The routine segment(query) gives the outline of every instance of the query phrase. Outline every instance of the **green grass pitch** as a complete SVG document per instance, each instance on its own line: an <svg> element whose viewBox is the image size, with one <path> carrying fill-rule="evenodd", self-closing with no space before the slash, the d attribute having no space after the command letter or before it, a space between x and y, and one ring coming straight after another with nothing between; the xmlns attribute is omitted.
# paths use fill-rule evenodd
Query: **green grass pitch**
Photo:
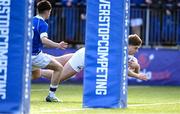
<svg viewBox="0 0 180 114"><path fill-rule="evenodd" d="M61 103L48 103L44 100L48 93L48 91L49 85L43 84L45 85L39 84L33 84L31 90L31 103L30 114L180 114L180 86L159 86L129 86L128 89L128 108L124 109L83 109L82 106L82 85L60 85L56 94L59 98L63 100L63 102Z"/></svg>

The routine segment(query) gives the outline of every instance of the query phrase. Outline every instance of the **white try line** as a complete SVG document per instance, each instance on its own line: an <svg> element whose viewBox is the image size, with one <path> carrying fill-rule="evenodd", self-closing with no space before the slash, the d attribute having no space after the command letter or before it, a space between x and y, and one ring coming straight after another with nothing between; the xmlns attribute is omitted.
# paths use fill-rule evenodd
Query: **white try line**
<svg viewBox="0 0 180 114"><path fill-rule="evenodd" d="M51 109L52 110L48 109L42 109L41 107L40 111L36 111L39 112L49 113L56 112L66 112L77 111L92 110L96 108L83 108L85 109L81 108L68 108L55 110ZM149 104L151 103L147 104L129 104L128 107L139 107L140 106L141 107L146 106L150 106L165 105L169 105L180 104L180 102L174 102L170 103L153 103ZM100 108L98 109L102 109L104 108Z"/></svg>
<svg viewBox="0 0 180 114"><path fill-rule="evenodd" d="M180 102L173 102L169 103L154 103L140 104L129 104L128 107L138 107L141 106L139 107L144 106L151 106L164 105L169 105L180 104Z"/></svg>
<svg viewBox="0 0 180 114"><path fill-rule="evenodd" d="M48 89L31 89L31 92L39 92L44 91L48 91Z"/></svg>
<svg viewBox="0 0 180 114"><path fill-rule="evenodd" d="M71 108L73 109L69 108L68 109L64 109L52 110L48 109L50 110L46 109L38 111L39 112L49 113L56 112L66 112L79 111L87 110L88 109L76 108ZM88 110L90 110L89 108Z"/></svg>

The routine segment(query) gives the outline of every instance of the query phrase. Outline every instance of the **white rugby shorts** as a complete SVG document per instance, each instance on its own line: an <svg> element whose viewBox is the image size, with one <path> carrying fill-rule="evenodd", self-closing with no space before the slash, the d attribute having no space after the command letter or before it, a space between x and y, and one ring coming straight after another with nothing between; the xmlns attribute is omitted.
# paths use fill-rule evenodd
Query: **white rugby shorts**
<svg viewBox="0 0 180 114"><path fill-rule="evenodd" d="M70 59L69 61L68 61L71 66L76 72L80 72L84 67L85 53L85 48L80 48L82 49L77 50Z"/></svg>
<svg viewBox="0 0 180 114"><path fill-rule="evenodd" d="M33 71L40 68L44 68L49 64L51 60L51 56L45 53L41 52L37 55L32 55L32 71Z"/></svg>

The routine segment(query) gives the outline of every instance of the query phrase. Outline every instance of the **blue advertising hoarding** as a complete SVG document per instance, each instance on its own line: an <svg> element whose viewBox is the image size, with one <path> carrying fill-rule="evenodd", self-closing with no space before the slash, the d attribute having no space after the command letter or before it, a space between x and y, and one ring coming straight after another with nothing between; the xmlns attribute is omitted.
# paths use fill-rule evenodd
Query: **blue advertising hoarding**
<svg viewBox="0 0 180 114"><path fill-rule="evenodd" d="M33 4L33 0L26 1L22 0L1 0L0 3L0 113L16 114L21 113L21 114L25 114L29 113L30 88L30 76L31 69L30 71L31 63L31 47L32 31L31 20L33 12L32 13Z"/></svg>
<svg viewBox="0 0 180 114"><path fill-rule="evenodd" d="M127 37L128 37L129 2L128 0L112 0L114 1L108 0L87 0L87 11L86 32L86 36L85 45L86 49L85 60L84 79L83 100L83 107L94 108L123 108L127 107L127 66L127 47L128 41Z"/></svg>

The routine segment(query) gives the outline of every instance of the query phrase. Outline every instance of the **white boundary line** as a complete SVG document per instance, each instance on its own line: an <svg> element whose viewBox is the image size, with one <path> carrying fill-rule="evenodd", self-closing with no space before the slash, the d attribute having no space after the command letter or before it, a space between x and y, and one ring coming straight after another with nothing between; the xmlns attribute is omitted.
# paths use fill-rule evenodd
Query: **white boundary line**
<svg viewBox="0 0 180 114"><path fill-rule="evenodd" d="M31 92L39 92L44 91L48 91L48 89L31 89Z"/></svg>
<svg viewBox="0 0 180 114"><path fill-rule="evenodd" d="M81 108L67 108L56 110L42 109L41 107L40 111L35 111L38 112L50 113L55 112L66 112L77 111L90 110L97 109L95 108L83 108L85 109ZM142 104L129 104L128 107L136 107L151 106L166 105L169 105L180 104L180 102L173 102L171 103L156 103ZM99 109L104 109L102 108L96 108Z"/></svg>
<svg viewBox="0 0 180 114"><path fill-rule="evenodd" d="M146 106L151 106L164 105L169 105L180 104L180 102L173 102L171 103L151 103L147 104L149 103L145 104L130 104L127 106L132 107Z"/></svg>
<svg viewBox="0 0 180 114"><path fill-rule="evenodd" d="M42 109L39 111L36 112L40 112L50 113L55 112L66 112L79 111L87 110L87 109L79 108L69 108L67 109L63 109L55 110L51 110L47 109L49 110L46 109L42 110ZM90 109L88 109L88 110L89 110Z"/></svg>

